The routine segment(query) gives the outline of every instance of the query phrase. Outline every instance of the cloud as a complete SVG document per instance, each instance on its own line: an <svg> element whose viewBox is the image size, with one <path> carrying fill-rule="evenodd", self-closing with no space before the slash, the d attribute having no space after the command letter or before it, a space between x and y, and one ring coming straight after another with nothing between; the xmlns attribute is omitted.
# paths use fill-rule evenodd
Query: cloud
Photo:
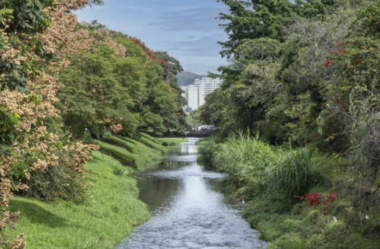
<svg viewBox="0 0 380 249"><path fill-rule="evenodd" d="M221 47L218 43L219 41L223 41L227 38L225 34L221 33L212 34L194 37L192 35L185 40L166 42L166 47L169 51L174 50L179 51L185 55L208 56L219 56L219 52L221 51Z"/></svg>
<svg viewBox="0 0 380 249"><path fill-rule="evenodd" d="M153 22L149 23L149 29L156 29L158 28L162 31L170 32L175 31L208 31L218 29L219 22L216 18L220 12L224 12L226 10L222 8L212 8L197 8L179 9L175 11L167 12L162 15L158 16Z"/></svg>
<svg viewBox="0 0 380 249"><path fill-rule="evenodd" d="M220 21L216 19L220 12L228 13L228 9L224 4L216 2L216 0L110 0L106 0L104 6L95 6L91 9L87 8L83 11L77 11L80 20L90 21L94 19L98 19L100 23L107 25L110 29L120 31L126 34L137 37L146 43L148 47L154 50L163 50L168 52L172 56L180 60L181 64L188 70L203 74L209 71L215 72L217 67L224 63L219 54L221 48L217 41L227 41L227 36L222 28L219 27Z"/></svg>

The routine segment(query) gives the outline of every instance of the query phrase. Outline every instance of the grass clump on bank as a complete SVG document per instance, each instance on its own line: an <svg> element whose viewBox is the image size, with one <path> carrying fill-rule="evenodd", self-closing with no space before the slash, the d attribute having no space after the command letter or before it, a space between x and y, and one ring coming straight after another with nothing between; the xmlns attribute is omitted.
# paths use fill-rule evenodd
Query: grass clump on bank
<svg viewBox="0 0 380 249"><path fill-rule="evenodd" d="M251 196L260 195L264 193L271 193L271 198L289 200L294 196L300 196L306 193L309 188L316 184L318 177L311 164L311 152L307 149L300 149L294 150L272 146L262 141L257 137L251 137L241 134L227 140L227 142L219 144L214 143L210 146L206 146L212 154L207 156L218 170L228 173L233 184L238 188L243 187L242 191Z"/></svg>
<svg viewBox="0 0 380 249"><path fill-rule="evenodd" d="M134 226L143 222L149 217L149 215L146 205L137 199L138 190L136 186L136 180L128 176L128 169L115 159L99 152L93 152L94 160L87 163L84 175L87 184L89 185L87 202L83 204L77 204L53 198L50 202L42 202L28 198L17 197L12 199L10 205L11 210L21 211L19 222L17 224L18 230L10 233L17 234L21 232L26 234L27 249L40 249L44 248L55 249L62 249L66 248L79 249L91 248L96 249L102 248L103 249L113 248L131 232ZM120 174L115 174L115 172L123 172Z"/></svg>
<svg viewBox="0 0 380 249"><path fill-rule="evenodd" d="M214 168L230 175L227 185L235 187L235 196L243 199L249 203L244 215L253 228L259 229L261 238L270 242L269 249L327 249L331 248L354 249L380 249L380 214L365 212L354 202L355 186L347 173L350 167L346 159L335 156L324 156L305 148L292 149L287 146L279 147L274 147L255 137L251 137L240 134L221 143L210 140L209 145L204 145L206 149L201 151L203 158L208 158Z"/></svg>

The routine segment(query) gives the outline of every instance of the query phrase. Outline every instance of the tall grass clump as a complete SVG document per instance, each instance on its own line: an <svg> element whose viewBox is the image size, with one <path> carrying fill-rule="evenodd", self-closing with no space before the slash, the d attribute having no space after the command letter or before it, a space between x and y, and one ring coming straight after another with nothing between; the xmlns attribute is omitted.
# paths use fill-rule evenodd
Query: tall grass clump
<svg viewBox="0 0 380 249"><path fill-rule="evenodd" d="M317 184L320 178L313 168L311 159L312 155L311 151L307 147L294 150L286 151L280 149L276 152L277 156L277 160L274 164L267 168L268 184L267 190L272 193L273 197L281 199L283 197L290 199L300 197L305 194L306 194L309 189Z"/></svg>
<svg viewBox="0 0 380 249"><path fill-rule="evenodd" d="M319 178L312 166L311 158L312 154L310 150L306 148L296 149L296 150L273 147L264 141L260 140L258 136L254 137L240 133L237 136L230 137L225 143L208 146L212 151L212 161L217 170L229 173L230 179L237 188L244 188L250 190L255 195L259 195L264 194L274 200L295 200L305 194L309 189L317 184Z"/></svg>
<svg viewBox="0 0 380 249"><path fill-rule="evenodd" d="M272 165L276 162L276 154L274 149L268 144L262 141L258 137L251 137L241 133L236 136L229 138L226 143L220 144L216 147L216 151L214 151L213 160L218 170L224 171L230 175L230 177L238 187L248 185L255 188L259 191L264 187L266 176L266 168Z"/></svg>

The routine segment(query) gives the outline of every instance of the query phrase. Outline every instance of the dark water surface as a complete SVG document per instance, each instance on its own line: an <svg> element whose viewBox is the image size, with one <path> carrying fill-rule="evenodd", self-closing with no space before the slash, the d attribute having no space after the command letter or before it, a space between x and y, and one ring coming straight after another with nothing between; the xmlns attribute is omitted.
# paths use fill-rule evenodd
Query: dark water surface
<svg viewBox="0 0 380 249"><path fill-rule="evenodd" d="M144 224L137 227L128 239L119 245L116 249L188 249L192 248L203 249L263 249L267 247L265 242L259 240L257 232L249 227L248 223L240 217L239 210L230 205L219 190L225 174L205 171L196 162L198 148L194 143L199 139L189 138L189 142L183 143L177 147L173 151L165 160L159 169L153 172L143 174L138 183L140 191L140 199L148 205L151 211L152 218Z"/></svg>

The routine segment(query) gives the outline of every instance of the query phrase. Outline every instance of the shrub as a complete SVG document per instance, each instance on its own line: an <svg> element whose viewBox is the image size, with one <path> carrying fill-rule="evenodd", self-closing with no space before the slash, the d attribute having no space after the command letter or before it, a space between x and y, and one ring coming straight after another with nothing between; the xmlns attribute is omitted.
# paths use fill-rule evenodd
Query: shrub
<svg viewBox="0 0 380 249"><path fill-rule="evenodd" d="M86 198L85 192L88 186L84 183L82 174L75 172L70 169L62 167L52 167L44 171L35 171L31 172L31 178L29 182L28 181L29 190L22 193L40 200L45 200L52 201L59 198L77 203L83 203Z"/></svg>

